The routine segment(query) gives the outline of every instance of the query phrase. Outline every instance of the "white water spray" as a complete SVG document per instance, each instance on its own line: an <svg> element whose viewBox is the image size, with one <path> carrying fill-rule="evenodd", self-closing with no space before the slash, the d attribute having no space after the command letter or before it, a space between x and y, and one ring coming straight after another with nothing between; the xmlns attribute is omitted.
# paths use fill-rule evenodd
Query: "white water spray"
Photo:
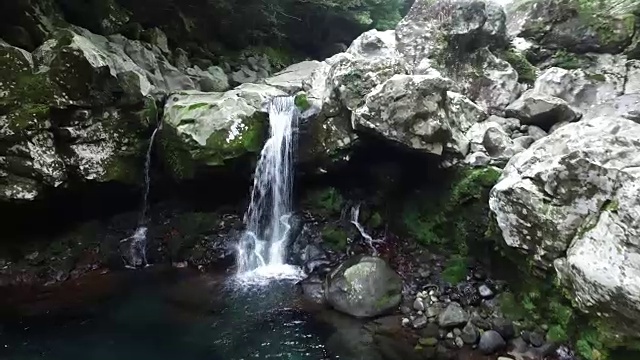
<svg viewBox="0 0 640 360"><path fill-rule="evenodd" d="M250 204L245 215L246 230L237 246L237 270L239 278L295 278L299 276L299 269L286 265L286 251L291 227L289 223L292 210L294 131L297 127L297 112L293 97L275 97L269 105L270 136L262 150L255 172Z"/></svg>
<svg viewBox="0 0 640 360"><path fill-rule="evenodd" d="M141 265L148 266L149 264L146 256L147 226L148 197L150 189L150 175L151 153L156 135L161 126L159 125L153 132L150 138L149 145L146 154L144 173L144 188L141 211L137 227L133 235L122 240L120 243L129 242L129 262L125 262L127 267L134 268Z"/></svg>
<svg viewBox="0 0 640 360"><path fill-rule="evenodd" d="M374 246L374 243L381 243L385 241L382 239L374 239L368 234L364 228L359 222L360 208L360 204L358 204L351 208L351 223L356 227L367 244L373 251L373 255L375 256L377 255L377 251Z"/></svg>

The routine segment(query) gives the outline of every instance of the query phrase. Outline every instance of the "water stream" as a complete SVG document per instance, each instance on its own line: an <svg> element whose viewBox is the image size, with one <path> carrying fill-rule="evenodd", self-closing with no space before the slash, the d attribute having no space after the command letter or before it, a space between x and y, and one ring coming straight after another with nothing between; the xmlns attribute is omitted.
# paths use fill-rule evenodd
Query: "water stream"
<svg viewBox="0 0 640 360"><path fill-rule="evenodd" d="M149 195L151 178L150 177L151 155L152 150L156 136L162 125L158 125L153 132L150 138L145 160L144 173L144 188L140 214L138 225L133 235L120 241L123 243L129 242L129 259L125 261L125 266L132 268L149 265L146 254L147 226L148 197Z"/></svg>
<svg viewBox="0 0 640 360"><path fill-rule="evenodd" d="M365 241L368 246L372 249L374 256L377 256L377 251L374 245L376 243L380 243L384 241L379 239L374 239L367 233L362 224L359 223L360 209L360 203L351 208L351 222L358 230L360 234Z"/></svg>
<svg viewBox="0 0 640 360"><path fill-rule="evenodd" d="M237 246L237 272L240 278L251 279L258 277L295 278L299 276L299 269L286 265L286 249L291 227L289 223L292 211L293 155L295 140L293 135L297 126L297 111L293 97L275 97L270 101L269 110L270 136L263 147L254 175L254 180L249 207L245 215L246 230Z"/></svg>

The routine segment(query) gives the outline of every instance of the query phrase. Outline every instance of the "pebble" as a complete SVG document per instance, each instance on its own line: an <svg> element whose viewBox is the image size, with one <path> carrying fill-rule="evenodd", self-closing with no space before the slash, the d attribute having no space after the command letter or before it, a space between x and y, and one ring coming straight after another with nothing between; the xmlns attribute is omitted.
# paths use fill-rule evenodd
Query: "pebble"
<svg viewBox="0 0 640 360"><path fill-rule="evenodd" d="M460 338L462 337L456 337L455 340L455 344L458 348L462 348L464 345L464 341Z"/></svg>
<svg viewBox="0 0 640 360"><path fill-rule="evenodd" d="M537 332L531 332L529 336L529 341L532 346L537 347L541 347L545 342L545 337L541 334Z"/></svg>
<svg viewBox="0 0 640 360"><path fill-rule="evenodd" d="M451 332L450 332L446 334L446 339L453 339L455 337L453 333Z"/></svg>
<svg viewBox="0 0 640 360"><path fill-rule="evenodd" d="M466 324L469 319L469 315L467 313L458 303L452 302L447 307L438 317L438 322L441 327L449 328L459 326Z"/></svg>
<svg viewBox="0 0 640 360"><path fill-rule="evenodd" d="M454 330L453 328L453 333L455 336L459 336L463 333L462 332L459 328L455 328Z"/></svg>
<svg viewBox="0 0 640 360"><path fill-rule="evenodd" d="M416 298L413 304L413 307L415 310L420 312L425 310L424 304L422 300L420 298Z"/></svg>
<svg viewBox="0 0 640 360"><path fill-rule="evenodd" d="M468 322L462 330L462 334L460 336L465 343L468 344L472 345L476 343L477 343L479 335L477 328L470 322Z"/></svg>
<svg viewBox="0 0 640 360"><path fill-rule="evenodd" d="M406 318L403 318L402 321L402 326L407 327L408 327L411 323L410 319Z"/></svg>
<svg viewBox="0 0 640 360"><path fill-rule="evenodd" d="M412 323L413 327L417 329L422 328L426 326L428 322L428 320L426 316L422 315L415 318Z"/></svg>
<svg viewBox="0 0 640 360"><path fill-rule="evenodd" d="M515 337L515 328L512 321L502 318L495 318L492 322L492 329L496 331L505 339L509 340Z"/></svg>
<svg viewBox="0 0 640 360"><path fill-rule="evenodd" d="M492 298L494 295L494 293L487 285L483 284L478 289L480 296L485 299Z"/></svg>

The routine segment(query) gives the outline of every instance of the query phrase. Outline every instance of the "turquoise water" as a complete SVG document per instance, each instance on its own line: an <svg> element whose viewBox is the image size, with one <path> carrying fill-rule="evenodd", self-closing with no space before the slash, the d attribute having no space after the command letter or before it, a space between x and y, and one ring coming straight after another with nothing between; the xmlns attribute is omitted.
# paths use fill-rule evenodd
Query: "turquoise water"
<svg viewBox="0 0 640 360"><path fill-rule="evenodd" d="M205 275L189 276L136 274L132 273L118 289L98 302L71 306L64 310L47 311L27 317L13 315L8 319L1 319L0 359L21 360L41 359L54 360L131 360L136 359L173 360L306 359L333 359L327 352L324 345L328 334L326 328L313 320L312 315L303 309L292 282L274 282L266 286L240 288L228 285L224 279ZM72 291L83 291L79 288Z"/></svg>

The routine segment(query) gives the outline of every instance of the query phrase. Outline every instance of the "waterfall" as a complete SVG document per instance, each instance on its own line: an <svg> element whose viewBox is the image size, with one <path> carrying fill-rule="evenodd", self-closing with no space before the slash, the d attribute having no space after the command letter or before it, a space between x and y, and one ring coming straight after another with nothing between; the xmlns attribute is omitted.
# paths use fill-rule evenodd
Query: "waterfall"
<svg viewBox="0 0 640 360"><path fill-rule="evenodd" d="M289 222L292 210L293 163L294 139L294 132L297 127L297 111L293 97L274 97L268 106L270 129L270 136L261 152L254 176L254 181L249 205L245 215L246 229L237 246L237 271L239 275L244 275L257 273L284 276L298 271L285 264L287 243L291 226Z"/></svg>
<svg viewBox="0 0 640 360"><path fill-rule="evenodd" d="M366 232L364 228L359 222L360 208L360 204L359 204L351 208L351 222L358 230L362 237L370 248L373 250L373 255L377 257L377 251L373 244L376 243L381 243L385 241L378 239L374 239Z"/></svg>
<svg viewBox="0 0 640 360"><path fill-rule="evenodd" d="M144 188L141 209L137 227L133 235L122 240L120 243L129 242L129 262L125 262L127 267L135 268L135 267L143 265L149 265L147 260L146 253L147 228L146 224L147 220L148 201L148 197L150 189L150 176L151 154L155 138L157 133L160 129L162 125L158 125L151 135L146 154L144 170Z"/></svg>

